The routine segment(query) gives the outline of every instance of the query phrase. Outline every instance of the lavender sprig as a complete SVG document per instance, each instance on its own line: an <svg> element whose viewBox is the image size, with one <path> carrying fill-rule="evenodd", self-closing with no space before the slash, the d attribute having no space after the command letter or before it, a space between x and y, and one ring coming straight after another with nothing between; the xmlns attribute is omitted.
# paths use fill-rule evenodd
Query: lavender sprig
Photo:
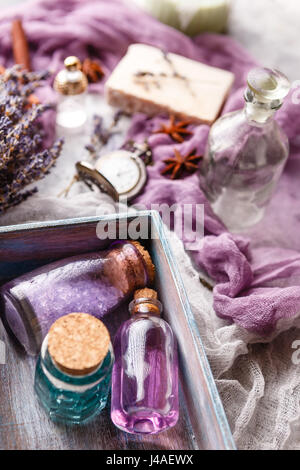
<svg viewBox="0 0 300 470"><path fill-rule="evenodd" d="M30 104L28 98L42 83L48 76L48 72L28 72L21 70L18 65L6 70L0 78L0 203L0 213L18 204L26 199L36 191L36 189L24 190L26 186L43 178L54 164L60 154L63 143L62 139L56 141L50 149L43 149L43 132L38 119L50 106L46 104Z"/></svg>
<svg viewBox="0 0 300 470"><path fill-rule="evenodd" d="M111 123L109 127L105 127L103 118L99 115L94 114L93 119L93 129L89 144L86 145L85 148L89 152L91 157L95 158L102 147L106 145L112 136L117 133L116 127L120 120L123 116L127 116L127 114L121 110L117 110L114 115Z"/></svg>
<svg viewBox="0 0 300 470"><path fill-rule="evenodd" d="M93 115L93 129L89 144L88 143L85 147L91 155L91 156L95 156L102 146L106 145L111 136L111 129L104 128L104 123L102 117L98 115Z"/></svg>

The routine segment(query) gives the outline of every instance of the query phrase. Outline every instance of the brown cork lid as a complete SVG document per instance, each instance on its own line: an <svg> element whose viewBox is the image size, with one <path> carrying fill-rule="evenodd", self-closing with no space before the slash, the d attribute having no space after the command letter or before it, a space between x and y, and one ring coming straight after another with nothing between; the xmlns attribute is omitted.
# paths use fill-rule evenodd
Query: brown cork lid
<svg viewBox="0 0 300 470"><path fill-rule="evenodd" d="M151 285L154 281L155 275L155 267L150 256L149 252L137 241L130 241L130 243L134 245L141 255L144 261L146 268L148 276L149 282Z"/></svg>
<svg viewBox="0 0 300 470"><path fill-rule="evenodd" d="M48 338L48 350L50 355L53 360L62 371L72 375L85 375L94 371L101 363L106 356L109 349L110 341L110 335L105 325L98 319L86 313L71 313L60 318L54 322L49 331Z"/></svg>
<svg viewBox="0 0 300 470"><path fill-rule="evenodd" d="M148 313L160 316L161 310L161 305L158 300L158 296L156 291L152 289L147 288L143 288L135 291L134 296L134 300L131 305L132 305L131 312L133 314L144 313ZM148 302L143 302L146 298Z"/></svg>
<svg viewBox="0 0 300 470"><path fill-rule="evenodd" d="M136 290L134 294L134 299L140 299L138 298L149 299L153 299L157 300L158 296L157 292L155 290L148 288L144 288L142 289Z"/></svg>

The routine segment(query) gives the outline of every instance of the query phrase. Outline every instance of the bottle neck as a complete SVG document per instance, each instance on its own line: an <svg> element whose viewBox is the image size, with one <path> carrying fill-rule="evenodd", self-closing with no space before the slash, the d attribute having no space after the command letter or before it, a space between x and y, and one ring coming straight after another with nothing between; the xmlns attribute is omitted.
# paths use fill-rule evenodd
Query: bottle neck
<svg viewBox="0 0 300 470"><path fill-rule="evenodd" d="M137 289L146 286L148 282L148 273L145 264L141 255L134 245L130 243L118 241L111 245L112 249L107 255L107 261L104 266L104 273L110 283L122 292L125 296L128 295Z"/></svg>
<svg viewBox="0 0 300 470"><path fill-rule="evenodd" d="M244 96L245 100L245 104L244 111L247 120L249 124L254 126L261 127L271 123L276 112L280 108L283 103L279 100L270 100L264 99L258 96L251 90L247 88Z"/></svg>
<svg viewBox="0 0 300 470"><path fill-rule="evenodd" d="M160 316L162 311L162 305L157 299L141 298L137 298L139 299L135 299L130 303L129 308L130 313L134 316L140 314L152 316Z"/></svg>

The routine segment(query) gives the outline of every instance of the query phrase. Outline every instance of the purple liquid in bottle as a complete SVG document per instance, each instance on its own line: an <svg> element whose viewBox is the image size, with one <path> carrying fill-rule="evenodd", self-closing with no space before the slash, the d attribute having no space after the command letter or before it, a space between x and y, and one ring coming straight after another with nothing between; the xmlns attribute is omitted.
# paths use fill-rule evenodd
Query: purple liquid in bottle
<svg viewBox="0 0 300 470"><path fill-rule="evenodd" d="M115 359L112 380L111 418L115 425L122 430L129 433L142 434L154 434L165 430L175 425L179 416L178 389L178 369L177 348L173 333L169 325L159 317L161 310L161 304L155 299L146 297L143 293L143 297L135 299L129 306L133 317L121 326L116 336L114 344ZM155 292L149 289L141 289L140 293Z"/></svg>
<svg viewBox="0 0 300 470"><path fill-rule="evenodd" d="M153 276L155 271L151 271L151 263L150 256L138 242L119 242L109 250L93 253L83 254L58 261L44 266L11 281L2 287L0 292L2 299L2 316L5 325L9 327L15 336L29 354L35 354L39 351L42 341L53 322L63 315L76 312L90 313L100 319L115 308L139 287L144 287Z"/></svg>

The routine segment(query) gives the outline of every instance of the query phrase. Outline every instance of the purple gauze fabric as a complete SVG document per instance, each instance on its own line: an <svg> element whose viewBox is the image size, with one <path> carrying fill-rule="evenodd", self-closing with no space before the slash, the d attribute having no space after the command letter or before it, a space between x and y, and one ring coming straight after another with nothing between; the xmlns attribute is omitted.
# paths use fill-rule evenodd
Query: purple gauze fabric
<svg viewBox="0 0 300 470"><path fill-rule="evenodd" d="M148 136L154 155L154 165L149 168L149 181L143 193L136 201L148 206L154 203L205 204L205 237L199 250L190 253L197 266L204 268L216 283L214 290L214 307L220 317L230 320L259 335L268 335L286 319L296 319L300 310L300 211L298 205L300 166L300 140L297 134L300 123L300 107L292 103L291 93L285 105L277 114L277 118L289 136L291 145L291 154L277 189L263 221L247 233L247 238L230 235L213 213L199 186L197 174L173 182L160 174L164 158L172 156L174 146L184 153L194 149L203 154L209 128L205 125L194 126L194 135L181 144L175 144L168 135L150 134L164 119L160 117L149 119L142 115L135 116L128 137L138 140ZM6 66L12 65L10 30L11 18L22 16L32 53L33 70L49 68L54 72L58 71L65 56L75 54L82 58L87 56L99 58L105 67L106 77L126 51L129 43L142 42L232 71L236 78L232 91L222 112L241 108L247 72L256 64L248 54L228 36L204 34L192 40L177 31L162 24L136 8L117 0L44 0L27 4L23 7L0 14L0 63ZM102 91L103 84L91 85L91 91ZM43 93L49 98L51 91L49 86Z"/></svg>

